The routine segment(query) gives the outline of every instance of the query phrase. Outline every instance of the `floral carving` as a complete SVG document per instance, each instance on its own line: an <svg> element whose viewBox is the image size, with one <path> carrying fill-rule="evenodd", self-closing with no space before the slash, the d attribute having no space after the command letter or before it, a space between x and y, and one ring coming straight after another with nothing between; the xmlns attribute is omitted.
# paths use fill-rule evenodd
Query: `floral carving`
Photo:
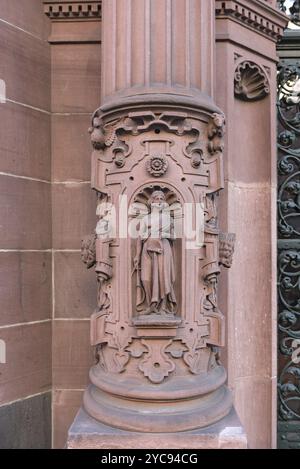
<svg viewBox="0 0 300 469"><path fill-rule="evenodd" d="M270 92L269 82L266 74L262 68L258 65L250 61L244 61L239 64L235 72L234 81L234 86L235 96L240 99L246 101L256 101L262 99L267 96Z"/></svg>
<svg viewBox="0 0 300 469"><path fill-rule="evenodd" d="M159 177L165 174L167 170L168 166L168 162L164 155L154 155L149 158L146 163L146 168L149 173L153 176L155 177Z"/></svg>

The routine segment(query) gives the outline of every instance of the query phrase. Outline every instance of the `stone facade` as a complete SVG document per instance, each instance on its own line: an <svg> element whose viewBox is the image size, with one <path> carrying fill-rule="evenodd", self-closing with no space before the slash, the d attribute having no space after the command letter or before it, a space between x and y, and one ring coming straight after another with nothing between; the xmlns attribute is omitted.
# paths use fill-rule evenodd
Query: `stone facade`
<svg viewBox="0 0 300 469"><path fill-rule="evenodd" d="M165 160L167 140L174 139L177 153L185 151L181 141L193 146L185 157L187 165L175 186L184 192L190 181L181 180L200 173L207 160L224 151L224 170L215 162L213 192L226 187L219 197L220 229L237 234L233 266L220 280L218 305L226 320L226 334L223 323L205 343L215 348L226 343L220 359L228 372L228 387L233 392L235 408L245 428L250 448L274 447L276 439L276 267L275 263L276 165L275 144L276 42L282 34L287 19L275 8L274 0L209 1L209 9L196 0L118 0L118 6L105 11L101 1L50 1L28 0L28 7L21 12L18 1L9 0L1 10L2 60L6 65L1 79L6 83L6 102L0 106L4 117L1 134L1 162L2 218L7 222L2 226L0 251L4 301L0 338L6 341L10 363L1 364L1 405L9 406L0 415L4 423L8 412L15 412L22 422L27 406L36 406L36 420L45 419L49 408L48 393L52 390L53 447L64 447L69 427L82 403L83 393L89 381L88 372L95 360L89 337L90 317L95 334L93 344L99 344L102 316L94 312L96 306L107 304L93 270L84 270L80 257L81 238L95 230L97 194L89 188L103 189L102 173L105 163L99 157L104 148L110 160L111 178L125 177L128 163L136 158L135 149L142 137L150 137L143 167L127 177L143 178L143 187L126 180L131 197L136 198L142 189L149 197L149 181L155 179L157 188L170 198L169 175L173 181L176 154ZM191 109L200 97L192 95L189 103L175 95L174 102L162 102L161 95L171 94L175 84L185 93L192 88L213 99L202 103L202 114ZM224 111L227 123L221 150L213 115ZM161 379L145 363L139 372L146 383ZM183 361L180 371L197 365L192 358L174 358L169 350L171 361ZM151 109L141 111L145 98L142 93L153 86ZM155 35L151 29L151 21L140 24L140 18L151 18L151 10L159 19ZM197 148L196 132L206 135L205 148ZM134 105L130 104L132 86L141 89ZM141 332L139 341L145 343L145 324L134 324ZM181 290L176 283L174 289L176 302L182 305ZM124 360L132 341L128 341L126 350L119 350L121 367ZM13 407L18 399L25 399L23 411ZM155 142L155 130L160 130L161 147ZM91 161L90 135L94 146L93 167ZM49 445L49 435L45 432L45 442L39 441L39 445ZM112 256L117 257L117 246L111 245ZM164 33L165 40L163 48L158 35ZM114 283L114 297L118 297L118 284ZM115 111L120 100L124 103L122 110ZM126 146L132 145L132 154L128 157ZM124 247L131 259L131 246ZM12 49L21 51L21 56L14 55ZM101 113L93 114L101 103ZM112 142L114 130L119 139ZM35 446L33 441L19 444ZM182 329L174 324L176 334ZM110 125L115 117L119 124Z"/></svg>

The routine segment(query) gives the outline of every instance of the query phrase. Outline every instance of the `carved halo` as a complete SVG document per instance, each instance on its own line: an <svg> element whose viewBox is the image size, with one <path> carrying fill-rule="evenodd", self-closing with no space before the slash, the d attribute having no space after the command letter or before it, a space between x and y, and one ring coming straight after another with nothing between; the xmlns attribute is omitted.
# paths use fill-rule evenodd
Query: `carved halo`
<svg viewBox="0 0 300 469"><path fill-rule="evenodd" d="M151 196L154 191L162 191L165 195L166 202L171 206L175 204L181 207L180 199L177 194L173 190L168 187L164 185L149 184L141 188L134 196L132 202L131 211L130 209L129 216L132 217L139 216L140 212L138 209L139 207L143 206L146 208L150 209L150 203Z"/></svg>

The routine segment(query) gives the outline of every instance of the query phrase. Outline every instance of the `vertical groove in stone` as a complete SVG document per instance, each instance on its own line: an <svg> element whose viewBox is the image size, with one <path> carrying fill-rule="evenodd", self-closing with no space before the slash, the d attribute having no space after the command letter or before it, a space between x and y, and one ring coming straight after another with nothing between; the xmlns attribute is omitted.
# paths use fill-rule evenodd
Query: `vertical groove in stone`
<svg viewBox="0 0 300 469"><path fill-rule="evenodd" d="M107 41L107 30L108 28L106 26L109 20L109 9L106 3L107 2L102 2L102 46L101 55L102 55L101 59L103 63L107 64L107 55L108 49L106 45ZM102 70L101 75L101 94L102 98L107 95L106 83L107 81L107 71ZM103 46L104 43L104 48Z"/></svg>
<svg viewBox="0 0 300 469"><path fill-rule="evenodd" d="M127 23L126 28L126 87L131 87L132 85L131 72L132 56L131 52L132 48L131 46L132 22L132 11L131 9L132 5L131 0L126 0L126 19Z"/></svg>
<svg viewBox="0 0 300 469"><path fill-rule="evenodd" d="M208 45L207 42L208 41L206 28L201 28L200 24L200 31L198 40L195 47L197 51L198 45L199 40L201 47L199 47L199 55L195 57L196 61L199 57L199 62L195 63L195 86L203 87L207 90L207 78L209 74L209 68L210 64L206 62L205 66L202 66L202 62L207 54L206 49ZM210 26L207 20L208 20L207 16L208 10L204 7L203 2L199 2L199 14L201 21L205 21L207 27L210 31ZM212 52L210 50L210 55ZM197 27L197 23L195 26Z"/></svg>
<svg viewBox="0 0 300 469"><path fill-rule="evenodd" d="M205 5L203 9L203 4L197 0L189 0L190 4L190 29L188 35L188 39L190 43L190 53L193 58L190 64L190 86L194 88L201 88L201 80L200 75L201 59L203 59L203 48L205 47L205 43L202 43L201 38L203 29L206 34L206 28L203 28L203 24L205 24L205 19L201 17L201 10L207 10L207 5ZM208 63L204 65L207 67Z"/></svg>
<svg viewBox="0 0 300 469"><path fill-rule="evenodd" d="M115 91L115 73L116 51L116 43L115 39L116 29L115 21L116 9L116 0L109 0L109 2L105 1L103 3L103 19L102 42L105 45L102 48L102 63L105 63L105 69L103 69L101 80L102 90L102 96L104 97L114 93Z"/></svg>
<svg viewBox="0 0 300 469"><path fill-rule="evenodd" d="M190 86L190 72L191 74L190 65L190 0L185 0L186 2L186 12L185 17L186 21L185 30L186 28L185 43L185 47L186 63L185 70L186 74L185 79L185 85L188 89Z"/></svg>
<svg viewBox="0 0 300 469"><path fill-rule="evenodd" d="M116 73L116 89L120 90L131 87L130 69L131 71L131 0L117 0L116 19L116 65L115 69Z"/></svg>
<svg viewBox="0 0 300 469"><path fill-rule="evenodd" d="M145 0L129 0L132 7L131 10L131 59L130 63L131 71L131 82L132 86L142 85L145 81L145 59L146 55L145 40L146 36L145 31Z"/></svg>
<svg viewBox="0 0 300 469"><path fill-rule="evenodd" d="M196 74L196 86L200 88L212 97L214 93L214 85L213 78L214 80L215 52L215 33L214 26L215 20L211 9L205 7L203 3L199 2L200 9L199 10L199 18L206 24L206 28L200 27L196 24L196 28L200 31L199 41L200 45L196 44L196 51L199 46L200 53L199 58L198 71L199 75ZM206 66L201 66L202 64L206 64Z"/></svg>
<svg viewBox="0 0 300 469"><path fill-rule="evenodd" d="M186 52L185 48L186 34L186 0L172 0L172 69L172 84L185 86L186 82Z"/></svg>
<svg viewBox="0 0 300 469"><path fill-rule="evenodd" d="M151 76L150 81L153 83L166 84L167 78L166 67L167 69L167 33L166 28L167 20L167 0L151 0L151 18L150 22L151 26Z"/></svg>
<svg viewBox="0 0 300 469"><path fill-rule="evenodd" d="M117 17L116 19L117 13L117 8L116 1L118 0L111 0L111 12L112 16L111 29L111 41L112 53L110 58L111 70L111 82L108 82L109 91L110 93L115 91L116 87L116 77L117 69L116 65L117 59L117 37L116 39L117 31Z"/></svg>
<svg viewBox="0 0 300 469"><path fill-rule="evenodd" d="M172 83L172 7L173 3L172 0L167 0L166 7L166 80L169 87Z"/></svg>
<svg viewBox="0 0 300 469"><path fill-rule="evenodd" d="M117 7L117 3L120 0L111 0L112 17L111 38L112 56L113 54L112 61L112 75L111 90L115 92L118 88L118 71L121 69L118 65L118 61L120 54L119 54L118 31L119 24L118 23L118 14L120 5L124 2L118 3L118 9ZM124 40L124 36L122 42L122 44Z"/></svg>
<svg viewBox="0 0 300 469"><path fill-rule="evenodd" d="M150 64L151 60L150 51L151 44L150 42L151 12L151 0L144 0L145 2L145 52L144 50L145 58L145 85L149 87L150 81Z"/></svg>

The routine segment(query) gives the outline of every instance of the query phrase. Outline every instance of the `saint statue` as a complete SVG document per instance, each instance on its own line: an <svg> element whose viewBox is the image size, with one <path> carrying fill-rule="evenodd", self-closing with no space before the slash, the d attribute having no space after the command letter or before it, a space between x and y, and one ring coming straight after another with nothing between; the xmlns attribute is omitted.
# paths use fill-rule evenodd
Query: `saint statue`
<svg viewBox="0 0 300 469"><path fill-rule="evenodd" d="M150 213L142 217L139 228L139 235L137 239L136 254L134 261L134 268L137 273L137 299L136 303L137 309L142 315L149 314L165 314L174 315L177 302L174 289L175 279L175 272L173 246L174 234L174 223L170 212L170 208L166 200L164 192L160 190L156 190L151 194L150 201Z"/></svg>

